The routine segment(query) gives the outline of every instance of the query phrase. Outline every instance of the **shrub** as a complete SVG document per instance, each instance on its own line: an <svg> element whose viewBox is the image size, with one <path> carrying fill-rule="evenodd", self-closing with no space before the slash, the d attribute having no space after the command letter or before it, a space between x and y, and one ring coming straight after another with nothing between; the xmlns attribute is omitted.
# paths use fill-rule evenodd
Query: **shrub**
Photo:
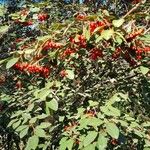
<svg viewBox="0 0 150 150"><path fill-rule="evenodd" d="M105 10L100 10L96 13L88 12L80 12L61 22L51 22L52 17L46 2L38 4L38 7L31 5L10 16L14 25L14 32L7 35L9 43L5 41L7 49L10 48L9 57L1 61L1 66L7 68L7 76L11 77L10 79L4 78L10 82L0 81L1 86L6 88L1 90L1 103L0 107L2 120L7 120L3 126L8 132L12 134L11 139L13 148L29 150L34 149L70 149L129 149L145 149L150 147L149 126L150 128L149 115L149 93L150 88L149 77L149 55L150 51L148 30L145 24L147 17L142 14L140 19L143 21L143 25L139 24L136 14L132 13L133 9L125 15L119 18ZM140 7L140 3L134 6L136 8ZM11 83L11 87L6 84ZM145 4L141 3L141 7Z"/></svg>

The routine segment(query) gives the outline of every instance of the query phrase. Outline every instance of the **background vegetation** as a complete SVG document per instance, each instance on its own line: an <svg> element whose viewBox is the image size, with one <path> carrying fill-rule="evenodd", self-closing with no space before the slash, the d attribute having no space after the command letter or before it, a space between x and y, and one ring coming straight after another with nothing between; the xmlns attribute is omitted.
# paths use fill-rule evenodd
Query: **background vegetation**
<svg viewBox="0 0 150 150"><path fill-rule="evenodd" d="M119 0L111 1L85 1L81 4L78 2L51 1L47 0L38 3L27 1L21 4L19 2L13 7L10 5L0 7L0 77L0 149L5 150L58 150L73 150L71 149L98 150L125 150L129 149L134 150L150 150L150 115L149 111L150 105L150 61L149 8L150 10L148 1L125 1Z"/></svg>

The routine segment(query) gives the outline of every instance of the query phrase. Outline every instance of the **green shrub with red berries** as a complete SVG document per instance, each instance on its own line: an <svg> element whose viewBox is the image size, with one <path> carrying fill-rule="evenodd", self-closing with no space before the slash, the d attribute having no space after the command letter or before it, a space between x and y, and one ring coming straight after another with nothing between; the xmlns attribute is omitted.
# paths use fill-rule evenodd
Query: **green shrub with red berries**
<svg viewBox="0 0 150 150"><path fill-rule="evenodd" d="M85 149L83 150L127 149L148 150L150 147L150 116L149 112L150 102L150 86L149 75L150 45L148 22L147 14L141 13L137 19L135 16L138 11L147 5L147 2L141 2L132 6L136 9L133 9L123 16L117 18L111 13L103 9L99 10L95 13L88 11L86 6L78 7L82 10L66 19L61 22L57 22L58 18L52 19L50 6L45 2L34 5L30 5L13 14L9 15L14 28L13 33L8 33L1 48L6 46L11 49L8 56L0 61L1 68L6 72L6 77L0 80L0 100L0 127L5 129L6 133L1 134L9 137L10 141L3 142L8 144L0 144L3 149L34 150L67 150ZM5 32L10 28L6 25L0 27ZM138 22L140 17L142 25ZM5 43L6 39L10 42Z"/></svg>

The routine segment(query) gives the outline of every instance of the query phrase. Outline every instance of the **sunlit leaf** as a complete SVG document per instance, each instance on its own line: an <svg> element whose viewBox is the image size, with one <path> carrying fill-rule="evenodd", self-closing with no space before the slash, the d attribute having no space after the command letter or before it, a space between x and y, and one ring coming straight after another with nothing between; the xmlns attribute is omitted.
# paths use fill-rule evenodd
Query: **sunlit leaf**
<svg viewBox="0 0 150 150"><path fill-rule="evenodd" d="M140 66L140 70L143 75L147 74L150 70L149 68L142 66Z"/></svg>
<svg viewBox="0 0 150 150"><path fill-rule="evenodd" d="M112 22L115 27L119 27L123 24L125 20L124 19L120 19L118 20L113 20L113 22Z"/></svg>
<svg viewBox="0 0 150 150"><path fill-rule="evenodd" d="M84 140L83 142L84 146L85 147L92 143L95 139L96 138L98 133L95 131L89 131L87 134L87 135Z"/></svg>
<svg viewBox="0 0 150 150"><path fill-rule="evenodd" d="M106 124L106 130L109 135L113 138L118 139L119 135L119 130L117 126L116 125L116 124L108 122Z"/></svg>
<svg viewBox="0 0 150 150"><path fill-rule="evenodd" d="M12 66L18 62L19 58L13 58L9 60L6 65L6 69L8 69L12 67Z"/></svg>
<svg viewBox="0 0 150 150"><path fill-rule="evenodd" d="M101 34L101 37L105 39L105 40L109 40L112 36L114 33L115 32L111 29L107 29L109 30L103 30Z"/></svg>

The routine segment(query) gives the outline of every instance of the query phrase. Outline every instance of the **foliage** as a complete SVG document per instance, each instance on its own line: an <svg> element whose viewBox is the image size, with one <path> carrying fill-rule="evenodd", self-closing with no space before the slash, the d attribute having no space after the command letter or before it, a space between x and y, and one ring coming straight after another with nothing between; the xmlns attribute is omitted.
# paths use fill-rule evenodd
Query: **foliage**
<svg viewBox="0 0 150 150"><path fill-rule="evenodd" d="M9 20L13 26L9 27L6 20L0 27L1 40L2 42L1 49L6 55L2 56L0 62L2 73L0 77L0 125L4 132L9 137L12 149L23 149L27 150L42 149L58 149L63 150L82 149L89 150L97 149L101 150L106 149L145 149L150 148L150 139L149 130L150 126L149 113L150 100L149 59L150 50L149 43L148 14L140 13L137 19L137 11L148 4L143 2L133 5L134 9L123 16L119 17L108 11L102 9L97 12L91 12L86 5L73 5L73 10L69 12L70 5L64 7L65 12L70 15L64 15L58 11L59 3L52 3L48 1L35 4L27 3L27 5L14 13L9 14ZM0 146L6 149L11 147L4 144Z"/></svg>

